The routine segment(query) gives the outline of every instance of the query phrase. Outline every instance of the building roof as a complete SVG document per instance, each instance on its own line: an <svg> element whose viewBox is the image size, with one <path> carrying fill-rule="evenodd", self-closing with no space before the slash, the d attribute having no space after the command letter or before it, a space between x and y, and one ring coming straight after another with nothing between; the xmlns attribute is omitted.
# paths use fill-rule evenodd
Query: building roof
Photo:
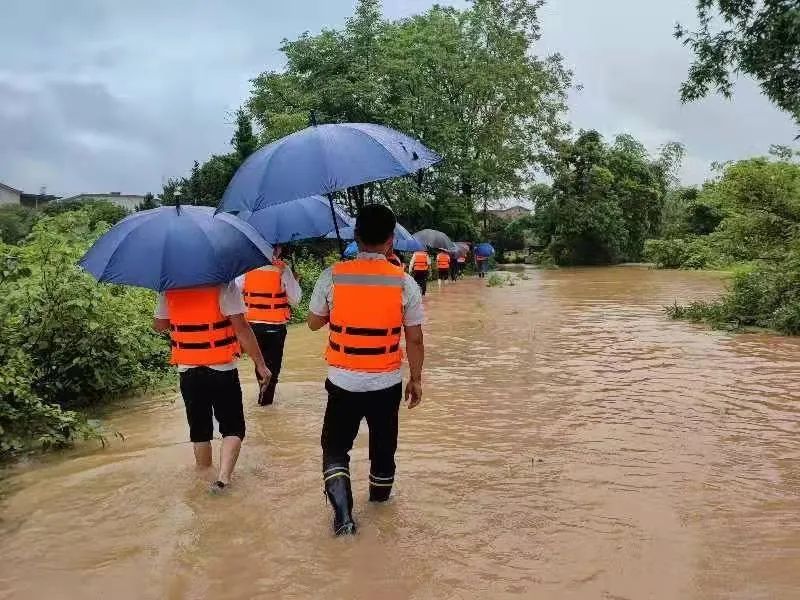
<svg viewBox="0 0 800 600"><path fill-rule="evenodd" d="M20 194L22 194L22 191L12 187L8 185L1 182L0 183L0 188L13 192Z"/></svg>
<svg viewBox="0 0 800 600"><path fill-rule="evenodd" d="M105 198L117 198L121 199L130 198L143 198L144 194L123 194L116 192L105 192L101 193L83 193L60 199L61 202L66 202L100 197Z"/></svg>

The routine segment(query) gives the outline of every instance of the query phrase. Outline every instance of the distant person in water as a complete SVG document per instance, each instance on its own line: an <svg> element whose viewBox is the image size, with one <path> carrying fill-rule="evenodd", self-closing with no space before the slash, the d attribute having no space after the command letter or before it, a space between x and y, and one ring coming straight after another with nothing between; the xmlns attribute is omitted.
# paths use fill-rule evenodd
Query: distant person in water
<svg viewBox="0 0 800 600"><path fill-rule="evenodd" d="M269 383L271 375L252 330L245 317L246 310L240 291L232 281L228 285L169 290L160 294L154 316L153 327L158 332L169 330L171 341L171 363L177 366L180 376L180 390L185 404L190 439L193 443L196 466L203 469L212 467L213 457L211 441L213 437L213 419L217 420L222 438L219 472L211 487L211 492L220 493L229 485L245 434L245 422L237 362L243 348L254 363L257 380L264 386Z"/></svg>
<svg viewBox="0 0 800 600"><path fill-rule="evenodd" d="M425 250L415 251L409 264L409 270L413 278L421 289L422 296L426 296L427 284L429 277L431 261L428 254Z"/></svg>
<svg viewBox="0 0 800 600"><path fill-rule="evenodd" d="M440 282L445 281L448 279L450 272L451 257L449 253L442 250L437 255L437 260L438 278Z"/></svg>
<svg viewBox="0 0 800 600"><path fill-rule="evenodd" d="M410 409L416 407L422 400L421 374L424 357L422 325L424 318L420 288L411 277L387 260L392 248L396 220L391 210L383 205L368 205L362 209L356 221L354 233L360 250L354 260L337 263L322 273L316 284L310 301L308 326L315 331L328 324L329 336L326 352L328 375L325 385L328 397L321 438L323 479L326 493L334 512L333 530L336 535L355 534L356 526L352 516L353 500L349 470L350 452L362 419L366 419L369 430L369 500L382 503L389 499L395 476L395 456L398 434L398 412L402 397L402 361L401 336L405 333L410 375L404 393Z"/></svg>
<svg viewBox="0 0 800 600"><path fill-rule="evenodd" d="M488 257L484 256L476 255L475 258L478 275L479 278L484 278L489 268Z"/></svg>
<svg viewBox="0 0 800 600"><path fill-rule="evenodd" d="M266 364L272 375L269 383L262 391L258 400L259 405L266 406L273 404L282 364L285 342L287 335L287 324L291 318L291 307L297 306L302 296L302 291L296 277L291 268L282 259L282 246L275 245L272 263L249 272L237 279L237 284L242 291L247 310L246 317L254 332Z"/></svg>

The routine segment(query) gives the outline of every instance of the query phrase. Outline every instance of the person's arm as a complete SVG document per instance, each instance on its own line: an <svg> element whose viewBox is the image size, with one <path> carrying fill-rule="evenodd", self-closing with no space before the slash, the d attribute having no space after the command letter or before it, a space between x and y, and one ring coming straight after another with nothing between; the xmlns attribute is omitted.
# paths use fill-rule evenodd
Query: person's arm
<svg viewBox="0 0 800 600"><path fill-rule="evenodd" d="M310 311L307 318L307 323L309 328L313 331L317 331L323 327L328 323L329 319L327 316L323 316L317 315Z"/></svg>
<svg viewBox="0 0 800 600"><path fill-rule="evenodd" d="M164 293L162 292L158 294L156 306L154 312L154 316L152 326L153 330L160 333L169 329L170 324L168 310Z"/></svg>
<svg viewBox="0 0 800 600"><path fill-rule="evenodd" d="M236 336L242 348L250 357L254 364L257 378L261 385L266 385L269 381L271 377L271 372L266 366L263 356L254 334L250 325L242 313L234 315L228 315L234 330Z"/></svg>
<svg viewBox="0 0 800 600"><path fill-rule="evenodd" d="M410 371L410 378L406 385L405 392L405 398L408 404L408 408L411 409L419 405L422 399L422 369L424 361L424 338L421 324L404 328L406 343L406 350Z"/></svg>
<svg viewBox="0 0 800 600"><path fill-rule="evenodd" d="M329 321L330 309L328 300L328 296L332 287L332 275L330 269L326 269L320 276L316 283L309 302L309 313L307 319L308 327L313 331L317 331L326 325Z"/></svg>
<svg viewBox="0 0 800 600"><path fill-rule="evenodd" d="M302 290L292 270L286 267L282 274L282 283L287 295L288 303L293 307L298 305L302 297Z"/></svg>

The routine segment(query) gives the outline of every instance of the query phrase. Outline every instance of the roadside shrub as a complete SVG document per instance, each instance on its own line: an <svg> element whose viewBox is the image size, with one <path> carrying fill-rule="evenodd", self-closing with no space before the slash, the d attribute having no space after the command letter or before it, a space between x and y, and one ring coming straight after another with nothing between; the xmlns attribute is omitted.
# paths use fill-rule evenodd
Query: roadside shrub
<svg viewBox="0 0 800 600"><path fill-rule="evenodd" d="M26 448L67 444L75 438L98 434L79 415L64 408L101 404L105 400L146 387L165 374L168 344L150 328L155 295L147 290L100 284L76 266L76 262L92 242L109 227L106 222L92 220L99 215L86 210L73 210L40 219L23 245L0 247L2 258L0 276L0 332L3 342L0 346L0 455Z"/></svg>
<svg viewBox="0 0 800 600"><path fill-rule="evenodd" d="M703 322L717 328L737 328L751 326L774 329L782 333L793 335L800 334L800 257L796 254L778 264L762 263L753 268L741 270L735 277L730 290L723 298L710 302L698 302L685 306L673 306L666 309L671 318Z"/></svg>
<svg viewBox="0 0 800 600"><path fill-rule="evenodd" d="M643 258L648 262L654 263L657 268L668 269L701 269L707 267L711 261L712 253L706 238L696 238L652 239L645 242Z"/></svg>
<svg viewBox="0 0 800 600"><path fill-rule="evenodd" d="M487 279L487 284L486 282L487 287L499 287L503 286L506 282L506 278L501 275L497 273L491 273Z"/></svg>
<svg viewBox="0 0 800 600"><path fill-rule="evenodd" d="M33 209L19 206L0 207L0 241L9 244L17 244L23 240L30 232L38 217L39 213Z"/></svg>
<svg viewBox="0 0 800 600"><path fill-rule="evenodd" d="M310 298L315 284L325 266L317 257L305 254L294 259L293 265L301 287L303 294L300 304L292 309L292 323L301 323L306 321L308 315Z"/></svg>

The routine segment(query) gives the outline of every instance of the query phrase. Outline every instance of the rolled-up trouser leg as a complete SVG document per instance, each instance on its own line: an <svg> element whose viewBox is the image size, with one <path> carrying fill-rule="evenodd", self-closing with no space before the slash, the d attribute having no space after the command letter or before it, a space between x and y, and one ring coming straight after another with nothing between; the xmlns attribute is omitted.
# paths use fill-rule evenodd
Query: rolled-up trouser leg
<svg viewBox="0 0 800 600"><path fill-rule="evenodd" d="M366 417L369 428L369 451L371 464L370 473L370 501L383 502L389 499L394 481L396 467L395 462L395 453L397 448L398 426L398 413L402 395L402 385L398 383L390 388L370 393L370 398L365 408Z"/></svg>

